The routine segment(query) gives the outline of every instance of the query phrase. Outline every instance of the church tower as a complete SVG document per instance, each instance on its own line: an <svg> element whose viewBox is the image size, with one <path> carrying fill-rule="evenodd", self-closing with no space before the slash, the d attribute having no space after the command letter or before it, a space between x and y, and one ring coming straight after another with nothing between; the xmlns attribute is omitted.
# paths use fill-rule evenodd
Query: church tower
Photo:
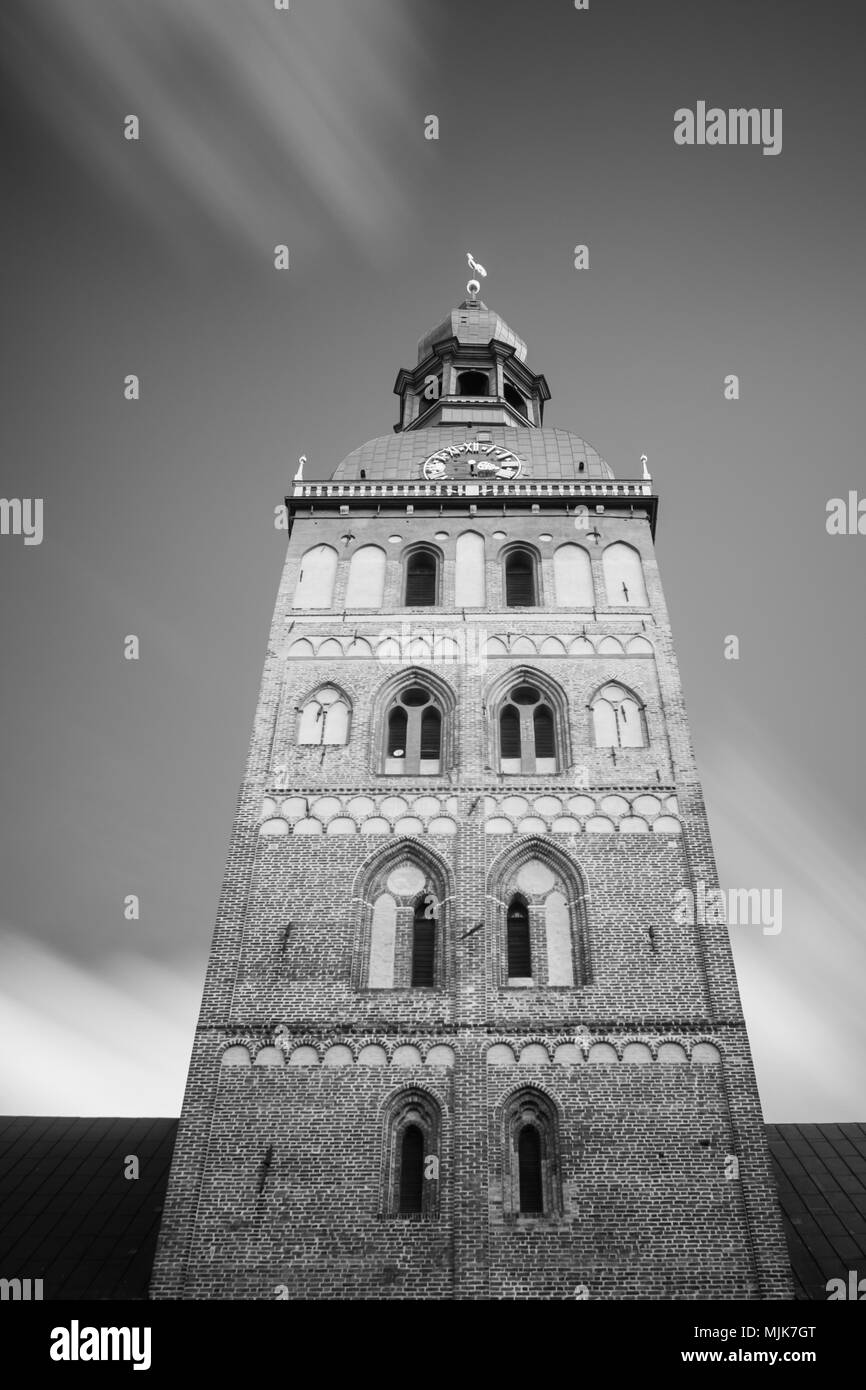
<svg viewBox="0 0 866 1390"><path fill-rule="evenodd" d="M297 477L286 500L289 538L205 985L151 1289L153 1298L328 1299L774 1299L790 1297L788 1261L726 927L699 908L718 881L654 547L657 500L646 465L622 477L576 433L544 425L547 381L529 367L526 343L479 299L475 280L460 305L419 342L416 365L398 372L399 419L392 434L363 443L320 482Z"/></svg>

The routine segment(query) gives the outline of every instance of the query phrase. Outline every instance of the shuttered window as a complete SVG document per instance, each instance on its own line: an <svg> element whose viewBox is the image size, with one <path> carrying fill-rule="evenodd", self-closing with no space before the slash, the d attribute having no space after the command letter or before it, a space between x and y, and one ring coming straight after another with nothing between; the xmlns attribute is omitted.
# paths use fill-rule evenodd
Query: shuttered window
<svg viewBox="0 0 866 1390"><path fill-rule="evenodd" d="M520 1131L518 1143L519 1187L519 1209L522 1214L543 1214L543 1198L541 1136L534 1125L524 1125Z"/></svg>
<svg viewBox="0 0 866 1390"><path fill-rule="evenodd" d="M435 919L425 918L424 894L415 905L413 926L411 979L411 987L433 987L435 983Z"/></svg>
<svg viewBox="0 0 866 1390"><path fill-rule="evenodd" d="M440 756L441 734L441 716L437 709L431 707L424 710L421 721L420 760L438 760Z"/></svg>
<svg viewBox="0 0 866 1390"><path fill-rule="evenodd" d="M552 711L545 705L540 705L534 710L533 719L536 758L554 758L556 754L554 736L554 727Z"/></svg>
<svg viewBox="0 0 866 1390"><path fill-rule="evenodd" d="M511 705L506 705L501 713L500 722L501 757L505 759L519 759L521 755L520 728L520 719L518 711Z"/></svg>
<svg viewBox="0 0 866 1390"><path fill-rule="evenodd" d="M435 555L428 551L416 551L410 555L407 562L406 577L405 607L433 606L436 602L437 570L437 563Z"/></svg>
<svg viewBox="0 0 866 1390"><path fill-rule="evenodd" d="M398 1211L401 1215L421 1214L423 1207L424 1163L424 1134L419 1126L410 1123L403 1131L401 1138Z"/></svg>
<svg viewBox="0 0 866 1390"><path fill-rule="evenodd" d="M388 722L388 732L387 753L388 757L406 757L407 712L399 706L390 712Z"/></svg>
<svg viewBox="0 0 866 1390"><path fill-rule="evenodd" d="M532 606L536 605L534 570L533 558L528 551L518 550L510 553L506 560L506 606Z"/></svg>
<svg viewBox="0 0 866 1390"><path fill-rule="evenodd" d="M528 908L523 899L516 895L509 906L507 916L507 945L508 977L527 979L532 977L530 932Z"/></svg>

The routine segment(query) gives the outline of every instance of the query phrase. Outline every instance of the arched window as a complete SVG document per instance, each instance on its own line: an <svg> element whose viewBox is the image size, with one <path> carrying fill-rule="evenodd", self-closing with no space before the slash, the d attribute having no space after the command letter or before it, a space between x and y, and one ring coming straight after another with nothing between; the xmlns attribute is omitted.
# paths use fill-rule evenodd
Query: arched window
<svg viewBox="0 0 866 1390"><path fill-rule="evenodd" d="M361 927L353 970L356 985L363 989L431 989L444 987L446 980L445 935L447 916L445 904L447 892L442 874L433 861L413 847L386 854L376 869L357 880L352 891L353 900L359 904Z"/></svg>
<svg viewBox="0 0 866 1390"><path fill-rule="evenodd" d="M590 607L594 606L594 589L590 556L584 548L574 543L565 543L554 552L554 569L556 600L557 606L571 608Z"/></svg>
<svg viewBox="0 0 866 1390"><path fill-rule="evenodd" d="M595 696L591 704L595 742L597 747L611 747L630 748L646 746L648 741L644 711L632 692L619 684L611 683L601 688Z"/></svg>
<svg viewBox="0 0 866 1390"><path fill-rule="evenodd" d="M534 558L530 551L523 549L514 549L509 552L505 561L505 583L506 605L510 607L526 606L537 606L536 568Z"/></svg>
<svg viewBox="0 0 866 1390"><path fill-rule="evenodd" d="M585 891L580 874L567 858L552 854L546 848L543 859L531 842L515 858L507 858L505 869L494 876L489 885L489 893L501 904L497 939L498 973L502 985L510 987L546 986L572 988L588 982L588 959L585 918Z"/></svg>
<svg viewBox="0 0 866 1390"><path fill-rule="evenodd" d="M558 1112L548 1096L532 1087L527 1087L511 1097L504 1108L503 1159L503 1204L506 1215L537 1218L558 1216L562 1210L561 1167Z"/></svg>
<svg viewBox="0 0 866 1390"><path fill-rule="evenodd" d="M455 579L455 603L457 607L482 607L485 602L485 552L483 536L475 532L465 532L458 537L456 548Z"/></svg>
<svg viewBox="0 0 866 1390"><path fill-rule="evenodd" d="M616 607L625 606L648 607L648 602L640 554L635 548L624 542L614 542L604 550L602 557L608 605Z"/></svg>
<svg viewBox="0 0 866 1390"><path fill-rule="evenodd" d="M438 572L437 556L434 552L426 549L415 549L408 555L406 563L404 601L406 607L434 606L437 602Z"/></svg>
<svg viewBox="0 0 866 1390"><path fill-rule="evenodd" d="M460 373L457 378L457 394L461 396L488 396L490 387L488 373L475 370L468 370Z"/></svg>
<svg viewBox="0 0 866 1390"><path fill-rule="evenodd" d="M513 897L507 910L507 972L509 981L532 978L531 944L528 907L524 898L518 894Z"/></svg>
<svg viewBox="0 0 866 1390"><path fill-rule="evenodd" d="M387 715L387 738L385 754L384 771L389 774L434 775L440 772L442 765L442 714L428 689L413 685L401 691Z"/></svg>
<svg viewBox="0 0 866 1390"><path fill-rule="evenodd" d="M521 1214L541 1215L544 1211L542 1153L541 1133L534 1123L525 1123L519 1131L518 1142L518 1168L519 1210Z"/></svg>
<svg viewBox="0 0 866 1390"><path fill-rule="evenodd" d="M351 608L381 608L383 603L386 561L385 553L379 546L365 545L357 549L351 557L346 598L347 606Z"/></svg>
<svg viewBox="0 0 866 1390"><path fill-rule="evenodd" d="M299 716L297 741L299 745L343 745L348 741L350 709L346 699L336 687L326 686L318 690L304 705Z"/></svg>
<svg viewBox="0 0 866 1390"><path fill-rule="evenodd" d="M439 1172L442 1120L440 1107L435 1098L419 1086L400 1093L390 1104L385 1116L384 1159L381 1208L383 1216L407 1219L436 1219L439 1213Z"/></svg>
<svg viewBox="0 0 866 1390"><path fill-rule="evenodd" d="M424 1135L422 1129L416 1124L410 1123L403 1128L400 1141L401 1145L399 1167L399 1215L421 1214L423 1208L424 1164Z"/></svg>
<svg viewBox="0 0 866 1390"><path fill-rule="evenodd" d="M552 773L557 771L557 754L554 717L551 709L536 686L521 683L511 690L499 716L500 746L500 770L504 773Z"/></svg>
<svg viewBox="0 0 866 1390"><path fill-rule="evenodd" d="M337 568L337 552L330 546L320 543L307 551L301 558L298 581L292 607L308 609L322 609L331 607Z"/></svg>
<svg viewBox="0 0 866 1390"><path fill-rule="evenodd" d="M414 906L413 920L411 972L410 984L413 988L424 987L430 988L435 986L436 921L426 892L419 897Z"/></svg>
<svg viewBox="0 0 866 1390"><path fill-rule="evenodd" d="M510 383L506 383L504 387L504 397L508 404L520 414L524 418L528 418L528 414L527 405L525 399L519 391Z"/></svg>

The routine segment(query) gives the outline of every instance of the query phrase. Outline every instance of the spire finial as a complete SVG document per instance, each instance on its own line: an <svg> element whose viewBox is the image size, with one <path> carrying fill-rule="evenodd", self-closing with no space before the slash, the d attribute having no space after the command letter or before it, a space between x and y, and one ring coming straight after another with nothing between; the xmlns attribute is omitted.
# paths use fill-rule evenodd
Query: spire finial
<svg viewBox="0 0 866 1390"><path fill-rule="evenodd" d="M487 271L483 266L476 262L471 252L467 252L467 260L470 267L476 274L482 277L487 277ZM470 279L466 287L467 293L471 299L477 298L481 288L479 279Z"/></svg>

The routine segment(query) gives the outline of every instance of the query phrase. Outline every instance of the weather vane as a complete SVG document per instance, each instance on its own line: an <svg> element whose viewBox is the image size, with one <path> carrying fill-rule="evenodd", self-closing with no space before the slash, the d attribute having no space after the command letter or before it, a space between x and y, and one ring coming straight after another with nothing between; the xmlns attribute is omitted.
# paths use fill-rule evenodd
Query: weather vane
<svg viewBox="0 0 866 1390"><path fill-rule="evenodd" d="M475 260L471 252L467 252L467 258L470 269L477 275L483 277L487 277L487 270ZM479 279L470 279L466 287L467 293L470 298L476 298L480 292L481 287Z"/></svg>

